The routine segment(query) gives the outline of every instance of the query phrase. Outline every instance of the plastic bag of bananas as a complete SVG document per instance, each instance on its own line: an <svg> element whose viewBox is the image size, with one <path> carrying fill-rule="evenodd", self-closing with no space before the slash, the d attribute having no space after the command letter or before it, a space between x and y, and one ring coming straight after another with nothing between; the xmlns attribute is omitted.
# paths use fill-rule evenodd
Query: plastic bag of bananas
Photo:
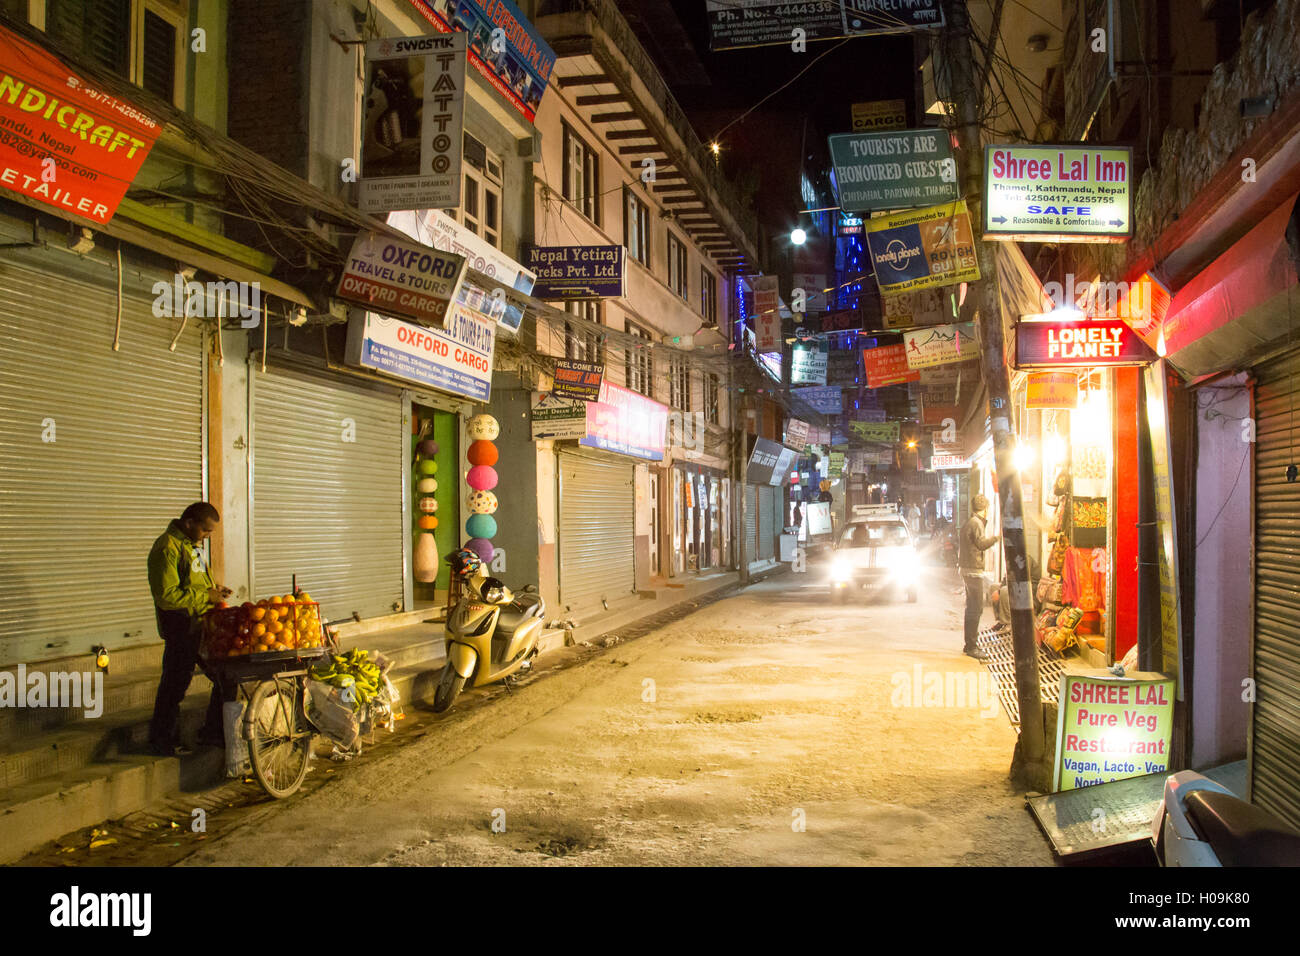
<svg viewBox="0 0 1300 956"><path fill-rule="evenodd" d="M345 653L334 655L311 668L308 676L312 680L339 690L339 700L350 706L359 723L359 733L368 734L376 727L387 727L392 730L395 717L396 691L387 675L392 663L380 653L353 648Z"/></svg>

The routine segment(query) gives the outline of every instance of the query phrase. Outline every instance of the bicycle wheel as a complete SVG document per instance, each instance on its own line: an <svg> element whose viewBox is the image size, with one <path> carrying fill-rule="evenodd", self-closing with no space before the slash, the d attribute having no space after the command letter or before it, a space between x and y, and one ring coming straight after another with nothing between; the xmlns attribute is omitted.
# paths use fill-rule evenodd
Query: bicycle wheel
<svg viewBox="0 0 1300 956"><path fill-rule="evenodd" d="M274 798L283 799L298 790L307 772L314 732L306 722L301 697L301 685L295 680L272 680L262 681L255 691L247 707L246 726L250 760L256 777L266 791Z"/></svg>

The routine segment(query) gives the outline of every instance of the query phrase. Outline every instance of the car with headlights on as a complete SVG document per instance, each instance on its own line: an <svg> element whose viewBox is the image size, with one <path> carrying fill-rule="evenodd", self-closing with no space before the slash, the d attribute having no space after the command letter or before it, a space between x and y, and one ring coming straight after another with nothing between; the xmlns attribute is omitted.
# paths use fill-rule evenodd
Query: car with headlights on
<svg viewBox="0 0 1300 956"><path fill-rule="evenodd" d="M880 593L889 592L905 594L907 602L917 602L921 563L919 554L905 519L899 514L880 513L857 518L843 528L836 542L832 556L829 584L832 602L843 602L850 593L865 589Z"/></svg>

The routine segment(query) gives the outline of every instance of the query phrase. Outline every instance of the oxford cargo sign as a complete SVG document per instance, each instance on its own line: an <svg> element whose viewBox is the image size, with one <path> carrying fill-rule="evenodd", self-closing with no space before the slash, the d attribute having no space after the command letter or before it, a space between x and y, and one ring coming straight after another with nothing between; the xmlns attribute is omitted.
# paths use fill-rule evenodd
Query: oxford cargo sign
<svg viewBox="0 0 1300 956"><path fill-rule="evenodd" d="M1088 147L1077 145L994 145L985 147L985 192L984 233L986 238L1073 242L1125 242L1131 234L1132 155L1129 147Z"/></svg>
<svg viewBox="0 0 1300 956"><path fill-rule="evenodd" d="M948 134L937 129L831 135L828 140L841 209L845 212L903 209L931 205L959 198L956 170Z"/></svg>

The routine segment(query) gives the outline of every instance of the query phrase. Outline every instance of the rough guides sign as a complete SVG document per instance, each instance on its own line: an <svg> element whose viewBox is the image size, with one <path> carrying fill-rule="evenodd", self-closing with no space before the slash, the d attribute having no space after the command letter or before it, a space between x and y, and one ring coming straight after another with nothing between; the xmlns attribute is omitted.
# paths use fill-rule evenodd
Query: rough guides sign
<svg viewBox="0 0 1300 956"><path fill-rule="evenodd" d="M937 129L831 135L828 140L841 210L855 212L928 206L960 198L956 169L948 133Z"/></svg>
<svg viewBox="0 0 1300 956"><path fill-rule="evenodd" d="M397 319L368 312L353 316L349 324L346 353L347 364L377 371L397 378L482 402L490 399L495 323L472 311L453 305L448 330L419 326Z"/></svg>
<svg viewBox="0 0 1300 956"><path fill-rule="evenodd" d="M341 298L388 313L406 316L429 324L442 325L449 317L449 306L455 302L464 279L465 259L460 255L374 233L364 233L357 237L349 253L336 294Z"/></svg>
<svg viewBox="0 0 1300 956"><path fill-rule="evenodd" d="M1127 241L1132 229L1131 207L1132 151L1127 147L992 145L985 148L985 237L1034 241L1101 242Z"/></svg>
<svg viewBox="0 0 1300 956"><path fill-rule="evenodd" d="M534 246L527 249L526 266L538 276L532 294L537 298L545 300L576 300L618 297L624 295L624 247L620 245L598 245L594 246Z"/></svg>
<svg viewBox="0 0 1300 956"><path fill-rule="evenodd" d="M556 55L531 23L511 0L410 0L416 8L439 32L461 32L467 35L469 60L486 80L531 123L534 119L555 63Z"/></svg>
<svg viewBox="0 0 1300 956"><path fill-rule="evenodd" d="M909 367L905 347L901 344L863 350L863 361L867 379L867 387L873 389L890 385L921 380L919 371L914 371Z"/></svg>
<svg viewBox="0 0 1300 956"><path fill-rule="evenodd" d="M1119 319L1067 322L1021 321L1015 327L1016 368L1142 365L1155 361L1156 355L1125 322Z"/></svg>
<svg viewBox="0 0 1300 956"><path fill-rule="evenodd" d="M664 457L668 407L645 397L636 392L606 381L602 383L598 401L586 403L586 435L578 443L584 446L659 462Z"/></svg>
<svg viewBox="0 0 1300 956"><path fill-rule="evenodd" d="M1167 773L1170 768L1170 747L1173 723L1174 681L1170 679L1138 680L1065 673L1061 679L1053 789L1058 792L1148 774Z"/></svg>
<svg viewBox="0 0 1300 956"><path fill-rule="evenodd" d="M965 201L951 203L873 219L866 224L867 239L877 281L882 293L894 293L974 281L980 278L970 221Z"/></svg>
<svg viewBox="0 0 1300 956"><path fill-rule="evenodd" d="M455 34L374 40L367 43L367 80L360 167L359 204L361 211L371 213L428 208L454 208L460 205L465 83L465 34Z"/></svg>
<svg viewBox="0 0 1300 956"><path fill-rule="evenodd" d="M0 186L71 217L102 225L110 221L161 131L161 125L134 106L97 89L70 71L55 56L0 27Z"/></svg>

